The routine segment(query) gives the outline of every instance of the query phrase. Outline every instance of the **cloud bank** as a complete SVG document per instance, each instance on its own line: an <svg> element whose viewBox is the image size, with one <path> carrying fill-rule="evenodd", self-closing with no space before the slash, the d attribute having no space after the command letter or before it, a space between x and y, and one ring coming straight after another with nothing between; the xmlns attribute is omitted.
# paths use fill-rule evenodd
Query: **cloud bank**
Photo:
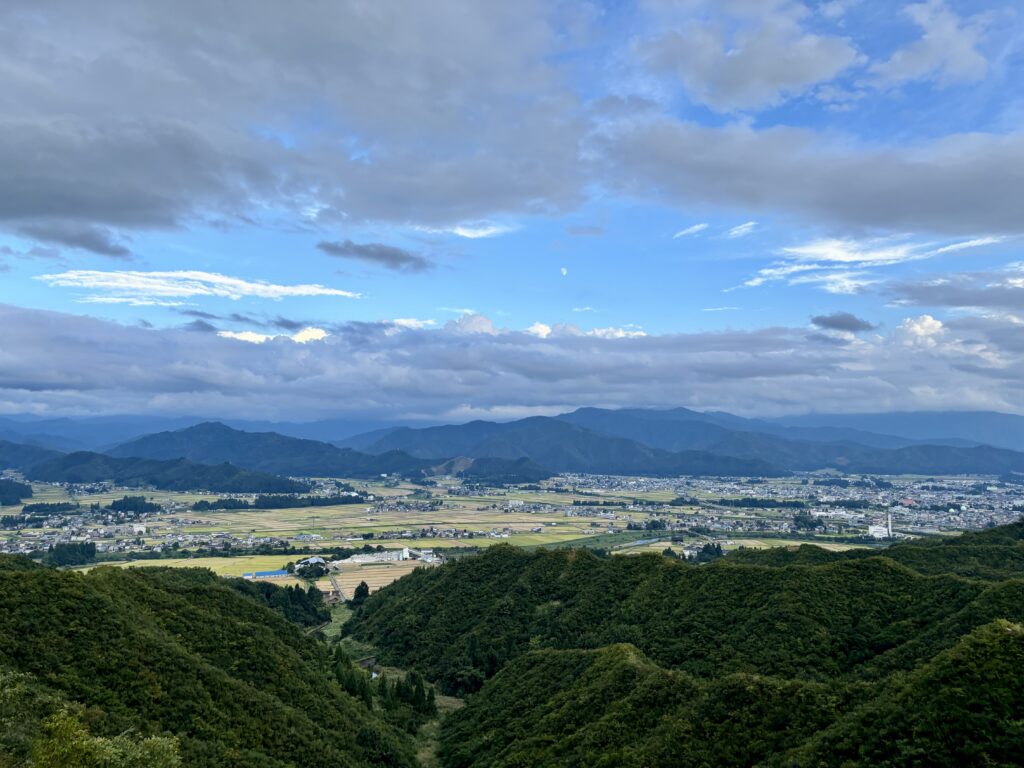
<svg viewBox="0 0 1024 768"><path fill-rule="evenodd" d="M773 327L759 330L643 336L637 329L607 329L587 335L571 326L537 324L530 332L501 329L480 315L467 315L438 329L419 328L416 322L351 323L322 329L324 337L300 343L286 336L271 337L258 344L180 329L143 329L75 315L0 306L0 412L147 412L231 416L307 418L357 413L396 417L464 418L545 412L582 406L692 406L766 415L791 412L947 408L986 408L1020 412L1024 387L1024 336L1018 327L976 316L942 323L929 315L910 315L887 335L819 340L802 328Z"/></svg>

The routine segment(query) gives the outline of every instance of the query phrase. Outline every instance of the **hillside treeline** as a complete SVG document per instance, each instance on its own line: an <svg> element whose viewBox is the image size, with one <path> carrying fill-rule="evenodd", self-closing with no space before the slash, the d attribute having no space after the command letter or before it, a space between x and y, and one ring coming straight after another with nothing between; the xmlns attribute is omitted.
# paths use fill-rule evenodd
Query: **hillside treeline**
<svg viewBox="0 0 1024 768"><path fill-rule="evenodd" d="M448 693L470 694L467 706L444 721L442 753L447 766L590 765L1012 765L1024 754L1024 633L1024 523L939 542L897 545L885 551L826 552L814 546L731 555L701 567L661 556L601 557L585 550L525 552L505 545L434 569L421 569L370 597L346 627L357 638L377 645L384 662L418 669Z"/></svg>
<svg viewBox="0 0 1024 768"><path fill-rule="evenodd" d="M347 693L341 682L352 665L340 663L325 643L306 636L300 626L285 619L286 612L307 623L323 617L315 595L240 585L203 570L159 568L121 569L102 567L85 574L40 567L23 558L0 557L0 766L163 766L168 765L279 768L300 764L342 766L414 766L409 738L387 722L378 709Z"/></svg>

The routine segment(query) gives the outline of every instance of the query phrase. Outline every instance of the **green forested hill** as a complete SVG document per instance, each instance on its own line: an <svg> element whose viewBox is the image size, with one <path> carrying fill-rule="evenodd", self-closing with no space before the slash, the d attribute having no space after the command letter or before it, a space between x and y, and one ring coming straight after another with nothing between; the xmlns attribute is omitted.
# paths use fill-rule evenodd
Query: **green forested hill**
<svg viewBox="0 0 1024 768"><path fill-rule="evenodd" d="M804 766L858 765L1017 766L1024 751L1024 731L1019 720L1024 704L1024 626L995 621L980 628L911 673L872 683L819 683L739 673L705 680L657 666L630 645L609 646L595 651L533 651L509 665L445 722L443 759L450 768L490 766L610 767L755 765Z"/></svg>
<svg viewBox="0 0 1024 768"><path fill-rule="evenodd" d="M1023 524L943 541L899 545L880 552L826 553L811 547L730 556L709 565L695 566L654 555L603 558L584 550L526 552L503 546L438 568L416 572L371 597L346 627L358 638L376 644L386 661L419 669L449 692L474 693L465 709L446 721L444 743L446 766L605 765L851 765L1012 764L1013 748L1024 747L1024 682L1020 660L1024 614ZM954 750L952 728L963 729Z"/></svg>
<svg viewBox="0 0 1024 768"><path fill-rule="evenodd" d="M111 738L121 735L175 737L183 765L281 767L305 763L343 766L414 765L406 739L365 706L342 690L334 670L336 662L325 645L305 636L300 628L267 606L267 600L252 596L205 570L100 568L85 574L29 566L23 559L0 557L0 702L13 700L18 685L42 692L34 699L50 697L73 704L92 737ZM0 740L0 766L22 764L30 737L12 745ZM45 732L47 719L63 708L57 703L19 728Z"/></svg>

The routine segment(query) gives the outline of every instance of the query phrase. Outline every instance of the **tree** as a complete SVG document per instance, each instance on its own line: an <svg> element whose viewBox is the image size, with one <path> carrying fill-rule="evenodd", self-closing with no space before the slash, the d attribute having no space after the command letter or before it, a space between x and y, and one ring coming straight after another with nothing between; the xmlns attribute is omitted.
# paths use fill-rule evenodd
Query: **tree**
<svg viewBox="0 0 1024 768"><path fill-rule="evenodd" d="M363 604L370 595L368 584L364 581L361 581L354 591L352 600L350 602L351 607L357 608Z"/></svg>
<svg viewBox="0 0 1024 768"><path fill-rule="evenodd" d="M41 768L176 768L181 765L176 738L155 737L135 741L125 734L110 738L92 736L79 719L66 710L61 710L48 719L44 724L42 736L32 745L32 765Z"/></svg>

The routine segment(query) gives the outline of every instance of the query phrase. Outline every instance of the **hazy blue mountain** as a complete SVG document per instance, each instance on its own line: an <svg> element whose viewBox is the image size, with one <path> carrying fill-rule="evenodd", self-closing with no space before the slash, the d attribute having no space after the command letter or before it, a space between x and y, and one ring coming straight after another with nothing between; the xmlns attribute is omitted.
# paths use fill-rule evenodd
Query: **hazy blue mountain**
<svg viewBox="0 0 1024 768"><path fill-rule="evenodd" d="M229 462L251 470L294 476L333 476L362 477L388 473L414 473L429 469L432 463L401 452L382 451L375 456L319 441L290 437L272 432L253 433L237 430L217 422L207 422L180 430L161 432L130 441L108 451L111 456L162 459L185 458L198 463L216 463Z"/></svg>
<svg viewBox="0 0 1024 768"><path fill-rule="evenodd" d="M619 409L581 408L575 411L557 416L559 420L567 421L593 430L631 438L652 446L668 450L701 449L713 450L716 441L726 433L721 430L732 432L761 433L792 440L808 442L849 442L876 448L898 448L919 444L922 440L843 427L819 426L789 426L765 420L740 417L723 412L700 412L684 408L666 409ZM943 439L930 441L934 444L976 445L968 440Z"/></svg>
<svg viewBox="0 0 1024 768"><path fill-rule="evenodd" d="M87 450L105 450L136 438L159 432L179 430L209 421L207 417L193 416L170 417L129 415L111 416L60 418L43 418L24 416L0 418L0 439L64 451ZM378 420L331 419L307 422L282 422L234 419L225 419L221 421L236 429L252 432L273 432L287 436L324 441L337 440L368 431L395 426Z"/></svg>
<svg viewBox="0 0 1024 768"><path fill-rule="evenodd" d="M30 467L40 463L60 457L61 452L36 446L21 444L5 440L0 440L0 468L24 471Z"/></svg>
<svg viewBox="0 0 1024 768"><path fill-rule="evenodd" d="M986 446L929 445L905 438L869 435L871 445L849 440L850 430L839 428L828 433L848 438L840 441L793 439L787 435L805 433L727 414L704 414L686 409L658 410L625 409L617 411L587 408L553 418L535 417L507 423L476 421L467 424L419 429L403 428L351 439L370 453L399 450L425 459L456 455L472 456L525 457L553 470L626 474L703 474L704 470L686 469L693 466L710 467L707 456L727 457L791 471L830 469L857 473L916 474L999 474L1024 470L1024 453ZM740 430L735 427L766 425L770 432ZM853 432L862 438L868 433Z"/></svg>
<svg viewBox="0 0 1024 768"><path fill-rule="evenodd" d="M544 467L559 472L666 475L680 474L771 475L780 473L777 465L758 459L740 459L734 456L713 454L703 451L667 451L645 445L632 440L600 434L559 420L543 417L532 417L518 421L505 423L476 421L465 424L417 429L406 428L390 431L366 448L370 451L402 450L422 458L438 458L455 455L515 459L526 457Z"/></svg>
<svg viewBox="0 0 1024 768"><path fill-rule="evenodd" d="M539 417L506 424L479 421L460 426L391 430L373 444L373 451L365 453L320 442L290 438L274 433L246 433L218 423L208 423L178 431L155 434L118 446L110 454L166 459L180 457L203 463L227 461L252 469L291 475L369 476L384 473L422 472L453 457L516 460L527 458L545 470L627 474L671 475L676 474L766 475L779 474L779 470L769 463L698 452L673 453L650 448L629 440L601 435L555 420ZM390 444L395 440L403 446L400 450Z"/></svg>
<svg viewBox="0 0 1024 768"><path fill-rule="evenodd" d="M48 482L94 483L108 481L127 486L148 486L168 490L186 490L201 489L218 492L289 493L307 490L307 485L267 473L249 471L227 463L220 463L213 466L191 462L183 459L163 460L112 457L105 454L83 451L66 454L46 449L0 441L0 469L15 469L23 473L27 479Z"/></svg>
<svg viewBox="0 0 1024 768"><path fill-rule="evenodd" d="M1017 450L1024 450L1024 416L985 411L909 412L858 414L813 414L786 417L774 420L778 425L819 428L824 427L865 430L875 432L882 432L915 440L932 442L942 438L963 440Z"/></svg>

